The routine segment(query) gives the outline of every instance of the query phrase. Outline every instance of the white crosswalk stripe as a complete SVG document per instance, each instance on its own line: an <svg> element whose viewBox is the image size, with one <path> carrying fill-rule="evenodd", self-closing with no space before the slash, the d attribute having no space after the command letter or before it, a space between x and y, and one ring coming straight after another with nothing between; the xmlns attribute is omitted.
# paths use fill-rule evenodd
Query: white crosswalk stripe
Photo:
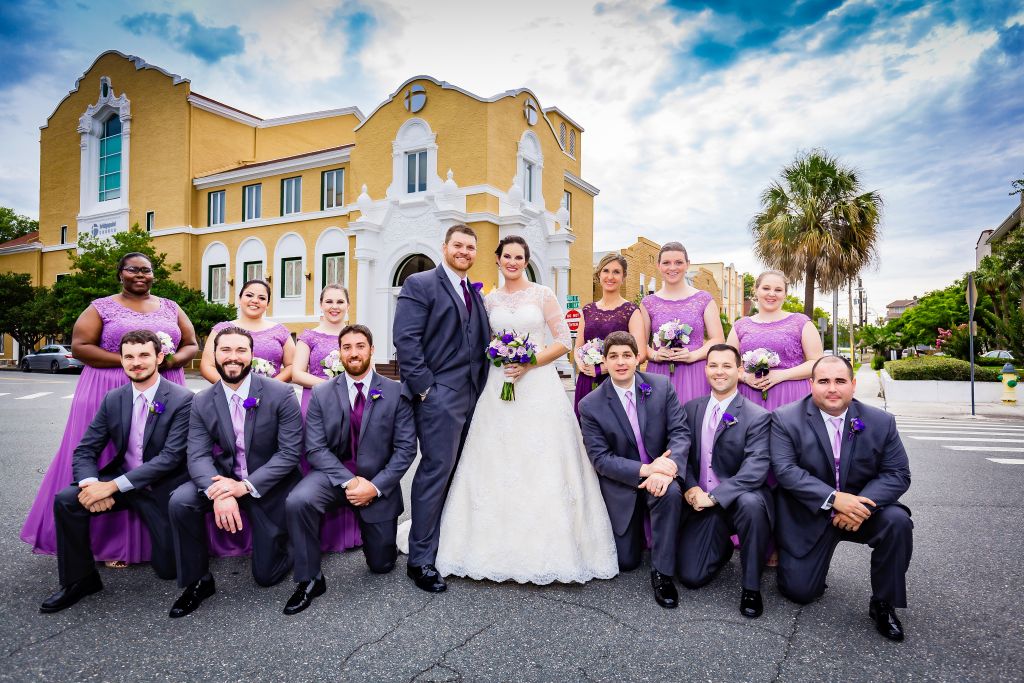
<svg viewBox="0 0 1024 683"><path fill-rule="evenodd" d="M1020 464L1024 465L1024 459L1012 458L985 458L988 460L995 463L1000 464Z"/></svg>
<svg viewBox="0 0 1024 683"><path fill-rule="evenodd" d="M11 393L9 392L0 392L0 397L9 395Z"/></svg>
<svg viewBox="0 0 1024 683"><path fill-rule="evenodd" d="M14 400L30 400L38 398L44 396L52 394L54 392L40 392L36 393L30 394L23 396L18 397Z"/></svg>
<svg viewBox="0 0 1024 683"><path fill-rule="evenodd" d="M74 396L74 394L70 394L65 396L61 397L64 399L72 399Z"/></svg>
<svg viewBox="0 0 1024 683"><path fill-rule="evenodd" d="M945 445L942 447L950 450L965 451L988 452L1024 452L1024 447L1002 447L994 446L990 447Z"/></svg>
<svg viewBox="0 0 1024 683"><path fill-rule="evenodd" d="M1000 453L1024 453L1024 422L1009 420L944 419L932 418L897 418L897 423L901 436L908 442L942 442L938 444L943 450L982 455ZM1024 464L1024 459L1012 458L989 457L984 459L997 465Z"/></svg>

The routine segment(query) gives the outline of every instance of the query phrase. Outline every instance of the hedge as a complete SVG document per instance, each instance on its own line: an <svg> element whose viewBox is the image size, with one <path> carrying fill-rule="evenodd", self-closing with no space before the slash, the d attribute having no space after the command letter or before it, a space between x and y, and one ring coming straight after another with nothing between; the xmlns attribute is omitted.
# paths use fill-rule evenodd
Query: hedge
<svg viewBox="0 0 1024 683"><path fill-rule="evenodd" d="M976 365L991 367L995 367L1001 370L1001 369L1008 361L1012 365L1016 363L1017 361L1005 359L977 357L976 361Z"/></svg>
<svg viewBox="0 0 1024 683"><path fill-rule="evenodd" d="M886 362L885 357L880 354L875 354L872 358L871 366L873 370L882 370Z"/></svg>
<svg viewBox="0 0 1024 683"><path fill-rule="evenodd" d="M970 364L966 361L947 357L929 356L923 356L914 358L885 362L885 369L894 380L929 380L952 381L970 381ZM975 366L975 381L998 382L1001 369L979 366Z"/></svg>

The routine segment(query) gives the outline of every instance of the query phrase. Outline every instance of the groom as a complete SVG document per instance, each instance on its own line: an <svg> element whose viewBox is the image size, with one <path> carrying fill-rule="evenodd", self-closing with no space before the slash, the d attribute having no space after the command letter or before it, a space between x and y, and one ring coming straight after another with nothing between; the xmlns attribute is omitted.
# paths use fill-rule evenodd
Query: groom
<svg viewBox="0 0 1024 683"><path fill-rule="evenodd" d="M397 304L393 334L404 389L413 400L417 436L422 457L413 481L411 495L412 516L407 573L421 589L430 592L444 592L446 584L434 566L439 540L440 518L450 480L462 448L474 408L488 376L484 350L491 339L483 298L466 276L476 257L477 237L467 225L457 224L448 229L442 246L443 262L434 270L412 275L404 282Z"/></svg>
<svg viewBox="0 0 1024 683"><path fill-rule="evenodd" d="M676 608L679 596L671 578L675 573L677 535L683 502L679 478L685 473L690 440L690 431L674 389L666 377L638 372L638 345L628 332L612 332L604 341L605 366L611 377L578 404L582 431L587 453L597 472L614 533L620 569L628 572L639 566L645 542L644 513L649 511L652 541L652 583L656 602L664 608Z"/></svg>

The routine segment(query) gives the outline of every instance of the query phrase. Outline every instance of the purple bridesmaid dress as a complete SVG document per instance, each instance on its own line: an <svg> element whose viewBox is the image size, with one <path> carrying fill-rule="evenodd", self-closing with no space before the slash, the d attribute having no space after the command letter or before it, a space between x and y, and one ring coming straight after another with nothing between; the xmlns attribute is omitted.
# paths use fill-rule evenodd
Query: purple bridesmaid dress
<svg viewBox="0 0 1024 683"><path fill-rule="evenodd" d="M632 314L639 308L636 304L627 301L616 308L608 311L598 308L596 301L583 306L584 331L588 341L597 338L603 339L612 332L619 331L629 332L628 325ZM582 373L577 376L575 391L574 408L578 420L579 418L578 406L581 400L595 388L595 381L598 385L609 376L603 372L598 377L592 378Z"/></svg>
<svg viewBox="0 0 1024 683"><path fill-rule="evenodd" d="M245 518L245 512L240 510L243 520L243 529L233 534L217 527L211 511L206 517L209 554L216 557L227 557L249 555L251 551L251 533L248 522ZM276 375L280 372L284 354L284 347L290 335L286 327L279 323L270 328L250 333L253 338L253 355L272 363ZM216 324L211 330L210 341L222 329L234 325L234 321L227 321Z"/></svg>
<svg viewBox="0 0 1024 683"><path fill-rule="evenodd" d="M347 506L342 506L325 515L321 527L321 550L325 552L338 552L361 545L361 537L357 519L354 510ZM310 352L307 372L322 379L328 379L321 364L322 360L333 351L338 350L338 339L336 335L320 332L311 329L303 331L298 338L309 346ZM302 413L305 418L312 389L303 388L301 402ZM300 462L304 476L311 469L303 456Z"/></svg>
<svg viewBox="0 0 1024 683"><path fill-rule="evenodd" d="M705 344L704 310L714 300L710 294L700 289L689 297L679 300L666 300L653 293L641 300L651 319L651 332L655 335L661 325L672 320L678 320L691 326L690 341L686 348L694 352ZM670 372L670 364L666 362L648 361L646 372L667 376L675 389L681 404L698 397L710 394L711 390L705 374L706 359L689 363L676 362L674 372Z"/></svg>
<svg viewBox="0 0 1024 683"><path fill-rule="evenodd" d="M98 410L103 397L112 390L130 382L122 367L98 368L85 365L77 383L63 437L57 452L42 480L40 487L20 534L21 539L31 545L34 553L57 554L53 509L55 495L72 483L72 457L75 449ZM148 529L134 510L116 508L109 513L91 518L90 535L94 558L99 561L121 561L133 564L149 561L151 553ZM100 345L105 351L120 354L120 338L129 331L144 329L169 334L176 348L181 341L177 304L167 299L159 299L159 308L153 313L138 313L116 302L113 297L103 297L92 302L103 323ZM177 368L161 372L162 378L184 386L184 370ZM99 466L103 467L117 455L112 443L100 455Z"/></svg>
<svg viewBox="0 0 1024 683"><path fill-rule="evenodd" d="M739 342L739 350L741 354L761 347L778 353L781 362L773 369L788 369L802 364L805 360L802 344L802 330L810 318L801 313L793 313L781 320L765 323L759 323L748 317L741 318L735 322L734 326ZM762 392L742 383L738 386L743 396L769 411L779 407L801 399L810 393L810 382L806 379L783 381L770 388L766 400L762 398Z"/></svg>

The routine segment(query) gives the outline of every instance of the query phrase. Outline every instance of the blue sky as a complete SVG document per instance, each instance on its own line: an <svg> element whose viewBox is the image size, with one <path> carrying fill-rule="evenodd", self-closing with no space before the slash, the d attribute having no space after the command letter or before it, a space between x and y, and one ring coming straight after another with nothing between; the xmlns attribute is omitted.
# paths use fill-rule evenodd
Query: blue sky
<svg viewBox="0 0 1024 683"><path fill-rule="evenodd" d="M696 261L724 261L757 273L748 225L765 185L801 150L823 147L860 171L866 188L881 192L886 206L879 264L864 275L870 308L882 314L886 302L942 287L972 267L977 232L996 225L1015 207L1009 182L1024 175L1024 1L875 2L867 0L806 0L789 4L751 0L683 0L466 2L401 0L315 0L297 3L56 0L0 1L0 98L0 134L6 143L0 167L0 203L32 216L38 215L38 128L100 51L117 49L189 78L196 91L265 117L352 105L368 113L406 78L423 72L486 96L525 85L538 94L542 106L558 106L583 125L584 177L603 190L596 200L595 237L598 250L628 246L638 233L659 241L682 239Z"/></svg>

